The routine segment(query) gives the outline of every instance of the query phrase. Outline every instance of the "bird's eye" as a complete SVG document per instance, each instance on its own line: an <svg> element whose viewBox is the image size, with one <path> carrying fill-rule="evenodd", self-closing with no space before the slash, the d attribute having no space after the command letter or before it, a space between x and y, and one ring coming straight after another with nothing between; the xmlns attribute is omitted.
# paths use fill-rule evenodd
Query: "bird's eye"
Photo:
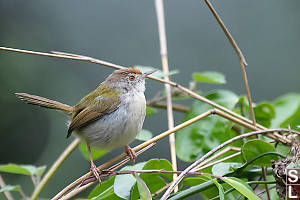
<svg viewBox="0 0 300 200"><path fill-rule="evenodd" d="M129 80L132 81L133 81L137 78L133 75L131 75L130 77L129 75Z"/></svg>

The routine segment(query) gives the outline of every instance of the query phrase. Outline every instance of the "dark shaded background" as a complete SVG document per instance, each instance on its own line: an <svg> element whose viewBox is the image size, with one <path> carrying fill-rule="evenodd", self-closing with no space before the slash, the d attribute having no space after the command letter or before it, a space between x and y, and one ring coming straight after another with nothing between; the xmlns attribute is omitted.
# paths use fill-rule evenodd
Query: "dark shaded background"
<svg viewBox="0 0 300 200"><path fill-rule="evenodd" d="M2 0L0 4L0 46L12 47L46 52L52 50L88 55L125 66L146 65L161 68L154 1L122 0L91 1L69 0L62 1L16 0ZM55 112L23 104L14 97L13 92L26 92L46 97L73 105L83 96L96 87L112 70L108 68L86 62L36 56L0 51L0 93L1 124L0 129L0 164L7 162L50 166L58 156L71 141L65 139L66 132L65 117ZM288 92L299 92L299 68L300 2L296 0L283 1L279 0L267 1L254 0L250 1L227 0L212 2L240 46L249 64L247 68L250 86L254 101L271 100ZM223 86L198 85L204 92L216 88L224 88L232 90L238 94L244 94L239 63L236 55L217 23L203 1L166 0L165 5L166 24L170 69L178 69L182 72L171 79L187 86L193 71L216 70L227 76L227 84ZM49 197L55 194L67 184L89 170L89 162L83 159L77 149L67 160L46 187L41 196ZM167 118L164 110L161 114L147 117L144 126L156 135L167 129ZM169 158L168 142L165 138L156 147L139 157L138 161L144 161L151 158ZM5 175L5 180L11 184L21 184L28 196L33 188L28 177ZM148 99L155 95L156 91L163 89L163 85L152 81L147 81L148 88L146 92ZM104 162L119 153L120 149L110 152L105 158L98 160L97 164ZM175 117L176 124L180 122L183 115L176 112ZM180 163L182 169L186 164Z"/></svg>

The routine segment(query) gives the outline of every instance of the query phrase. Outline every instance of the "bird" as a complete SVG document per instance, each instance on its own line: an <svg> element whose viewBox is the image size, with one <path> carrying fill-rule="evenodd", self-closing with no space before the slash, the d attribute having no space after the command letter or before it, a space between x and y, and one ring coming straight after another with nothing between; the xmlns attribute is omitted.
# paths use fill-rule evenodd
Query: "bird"
<svg viewBox="0 0 300 200"><path fill-rule="evenodd" d="M68 116L68 123L67 138L73 134L86 142L90 158L91 170L94 176L100 181L100 177L101 171L99 171L93 161L91 151L91 147L110 151L118 147L124 147L124 150L134 164L136 157L135 151L128 145L135 139L137 134L141 131L144 121L146 113L146 99L144 94L145 90L145 78L157 70L153 70L143 73L139 69L131 68L123 68L116 70L111 74L94 90L81 99L76 105L72 106L42 97L25 93L14 93L17 97L26 103L43 107L56 110L61 111Z"/></svg>

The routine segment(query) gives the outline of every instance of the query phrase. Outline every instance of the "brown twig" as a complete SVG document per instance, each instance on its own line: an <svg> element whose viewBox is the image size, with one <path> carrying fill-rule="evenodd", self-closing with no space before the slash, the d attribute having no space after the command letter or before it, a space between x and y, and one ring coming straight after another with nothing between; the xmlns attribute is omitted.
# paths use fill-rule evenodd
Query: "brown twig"
<svg viewBox="0 0 300 200"><path fill-rule="evenodd" d="M190 171L198 165L216 152L218 151L229 144L235 141L248 137L255 135L262 134L278 132L291 132L291 130L287 129L269 129L265 130L261 130L247 133L240 135L237 136L219 145L215 148L210 151L184 170L183 173L180 174L175 181L173 181L171 185L164 194L161 200L165 200L169 197L171 193L174 189L176 187L186 174L186 173ZM296 131L292 131L292 133L299 135L300 135L300 133Z"/></svg>
<svg viewBox="0 0 300 200"><path fill-rule="evenodd" d="M201 163L192 170L193 171L198 171L203 169L202 167L212 161L228 152L233 150L234 151L239 151L238 153L240 153L240 149L241 148L235 147L229 146L231 147L227 147L219 152L212 156L208 159ZM229 159L228 157L227 159Z"/></svg>
<svg viewBox="0 0 300 200"><path fill-rule="evenodd" d="M91 176L93 175L91 174L93 173L89 172L87 173L76 180L66 187L61 191L54 197L53 196L52 200L65 199L67 196L68 198L73 197L69 195L75 195L84 190L83 189L87 188L92 185L92 183L88 183L82 186L80 186L81 184L82 183ZM99 170L103 170L105 168L122 159L122 158L126 158L108 169L108 171L113 171L130 161L130 158L124 153L122 153L122 154L103 164L98 167ZM152 143L144 147L139 151L135 150L137 155L139 155L155 145L155 143ZM72 188L76 188L70 192L68 191L72 189ZM74 186L79 185L76 187ZM69 193L66 195L64 194ZM118 159L118 160L116 159L117 157ZM93 181L94 180L90 181L93 182ZM96 178L95 181L97 180Z"/></svg>
<svg viewBox="0 0 300 200"><path fill-rule="evenodd" d="M155 5L157 17L158 24L158 28L160 44L160 50L162 65L163 72L166 74L169 74L168 58L167 53L167 43L166 36L165 23L164 8L163 1L161 0L155 0ZM172 102L171 87L169 84L165 84L165 88L167 100L167 109L168 125L168 129L170 129L174 128L174 120L172 107ZM175 133L169 135L169 140L171 157L171 161L173 170L177 171L177 162L175 144ZM164 80L169 81L170 81L170 79L168 75L164 77ZM177 179L177 174L173 174L173 179ZM177 192L178 188L179 187L176 187L174 192Z"/></svg>
<svg viewBox="0 0 300 200"><path fill-rule="evenodd" d="M137 152L139 150L158 141L159 140L179 130L208 116L214 113L214 110L210 110L181 124L177 126L172 129L168 130L153 138L133 148L133 150ZM86 179L92 175L91 171L90 173L89 171L88 173L79 178L75 181L66 187L53 198L52 200L56 200L63 196L66 192L73 188L78 184L79 184ZM98 169L101 170L107 167L120 160L126 156L126 155L123 151L123 153L109 161L99 166Z"/></svg>
<svg viewBox="0 0 300 200"><path fill-rule="evenodd" d="M267 181L266 172L266 167L264 167L266 166L262 167L262 177L263 181ZM270 200L271 200L269 188L267 184L265 184L266 191L267 195L267 199Z"/></svg>
<svg viewBox="0 0 300 200"><path fill-rule="evenodd" d="M186 112L190 109L188 107L178 104L172 104L172 109L176 111L182 112ZM167 104L165 103L155 103L151 104L147 104L147 106L150 106L156 108L165 108L163 109L167 108Z"/></svg>
<svg viewBox="0 0 300 200"><path fill-rule="evenodd" d="M236 52L239 58L240 62L241 69L247 96L249 104L249 108L252 121L253 125L256 126L256 122L253 108L252 103L250 90L249 86L246 72L245 67L246 64L247 66L247 63L244 56L242 52L233 38L229 31L226 27L222 20L212 5L209 0L205 0L206 3L209 8L218 22L226 36Z"/></svg>
<svg viewBox="0 0 300 200"><path fill-rule="evenodd" d="M69 59L86 61L113 68L118 69L125 68L122 66L118 65L108 62L93 58L76 54L65 53L63 52L51 51L54 53L47 53L25 50L5 47L0 47L0 51L1 50L16 52L36 55L53 57ZM252 121L216 103L180 85L176 83L171 81L167 81L163 79L157 78L152 76L148 76L148 78L164 83L166 83L174 87L175 87L188 95L196 99L208 104L241 120L251 124L253 122ZM271 138L281 142L285 144L290 143L290 140L287 139L276 133L273 134L275 135L270 135ZM261 125L257 124L255 125L260 129L267 129Z"/></svg>
<svg viewBox="0 0 300 200"><path fill-rule="evenodd" d="M169 183L155 192L155 193L152 194L152 198L153 197L158 195L168 188L171 184L171 182Z"/></svg>

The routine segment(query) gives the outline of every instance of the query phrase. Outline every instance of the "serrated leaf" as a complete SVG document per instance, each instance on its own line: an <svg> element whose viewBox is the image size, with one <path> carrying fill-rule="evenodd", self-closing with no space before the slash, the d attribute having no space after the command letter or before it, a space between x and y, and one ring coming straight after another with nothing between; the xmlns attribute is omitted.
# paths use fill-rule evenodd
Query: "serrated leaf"
<svg viewBox="0 0 300 200"><path fill-rule="evenodd" d="M216 72L211 71L207 71L205 72L199 72L193 73L193 79L198 82L202 82L214 84L225 84L226 82L225 76L223 74Z"/></svg>
<svg viewBox="0 0 300 200"><path fill-rule="evenodd" d="M91 148L91 152L93 160L96 160L100 158L105 155L108 151L107 150L97 149ZM79 146L80 151L86 160L90 160L89 151L88 153L88 148L85 142L81 142Z"/></svg>
<svg viewBox="0 0 300 200"><path fill-rule="evenodd" d="M136 174L138 173L135 173L133 174L136 179L137 183L138 190L140 195L140 199L143 200L152 200L152 197L150 192L147 186L143 180Z"/></svg>
<svg viewBox="0 0 300 200"><path fill-rule="evenodd" d="M255 194L250 186L245 182L237 178L233 177L222 177L222 180L234 188L250 200L259 200L261 199L257 196Z"/></svg>
<svg viewBox="0 0 300 200"><path fill-rule="evenodd" d="M231 129L228 128L228 126L232 127L232 125L225 119L215 115L211 115L196 122L178 131L175 136L176 138L176 151L177 155L180 159L184 161L189 162L193 161L210 150L216 146L232 137L231 133ZM233 109L238 101L238 96L231 91L223 90L217 90L206 95L205 97L229 109ZM188 112L184 119L186 121L199 115L213 108L213 107L205 103L199 101L195 101Z"/></svg>
<svg viewBox="0 0 300 200"><path fill-rule="evenodd" d="M0 188L0 193L14 191L19 191L20 190L20 186L18 185L13 185L15 186L11 185L7 185L5 186Z"/></svg>
<svg viewBox="0 0 300 200"><path fill-rule="evenodd" d="M156 69L154 70L158 70L154 73L150 75L158 78L163 78L167 76L171 76L179 73L179 71L177 70L173 70L168 72L170 73L166 74L160 70L156 68L148 66L143 66L137 65L133 67L138 69L143 73Z"/></svg>
<svg viewBox="0 0 300 200"><path fill-rule="evenodd" d="M124 174L122 175L118 175L115 177L114 186L114 193L118 196L123 199L130 199L130 192L132 188L136 182L136 179L130 174ZM121 169L120 171L132 170L141 170L145 164L145 162L141 162L143 163L139 163L132 166L127 166Z"/></svg>
<svg viewBox="0 0 300 200"><path fill-rule="evenodd" d="M152 137L152 133L149 131L145 129L142 129L138 135L136 137L137 140L144 141L150 140Z"/></svg>
<svg viewBox="0 0 300 200"><path fill-rule="evenodd" d="M252 139L254 140L250 140L245 143L242 148L242 154L244 158L246 161L250 161L252 160L258 156L264 153L271 152L276 152L276 150L274 147L274 146L267 142L257 139ZM271 164L270 160L278 160L278 156L274 155L267 155L263 157L256 160L252 163L249 165L266 166L270 166Z"/></svg>
<svg viewBox="0 0 300 200"><path fill-rule="evenodd" d="M146 108L146 115L152 115L157 113L157 110L155 108L148 106Z"/></svg>

